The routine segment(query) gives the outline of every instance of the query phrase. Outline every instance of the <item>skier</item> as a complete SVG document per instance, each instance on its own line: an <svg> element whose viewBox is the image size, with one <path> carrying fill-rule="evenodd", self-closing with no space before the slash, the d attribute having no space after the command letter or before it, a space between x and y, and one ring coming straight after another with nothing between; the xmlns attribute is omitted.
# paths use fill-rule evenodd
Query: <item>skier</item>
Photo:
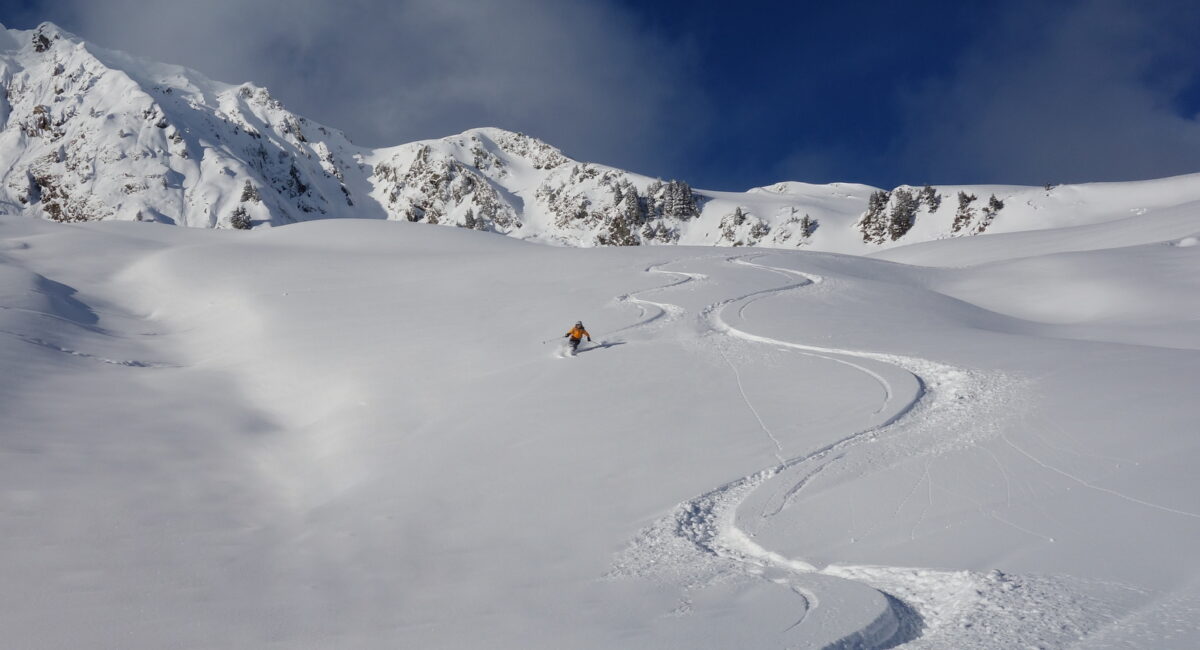
<svg viewBox="0 0 1200 650"><path fill-rule="evenodd" d="M584 327L582 321L577 321L573 327L564 337L570 339L569 343L570 343L572 354L575 353L582 339L585 335L590 343L592 340L590 335Z"/></svg>

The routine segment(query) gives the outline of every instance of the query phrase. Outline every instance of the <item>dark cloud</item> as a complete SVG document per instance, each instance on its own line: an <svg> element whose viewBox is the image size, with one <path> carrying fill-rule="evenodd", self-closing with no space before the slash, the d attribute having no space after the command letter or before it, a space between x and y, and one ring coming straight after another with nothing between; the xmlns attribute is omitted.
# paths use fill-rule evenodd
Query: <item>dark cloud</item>
<svg viewBox="0 0 1200 650"><path fill-rule="evenodd" d="M1180 100L1200 75L1200 50L1195 39L1200 17L1194 3L1141 3L1107 0L1092 2L1055 3L1029 2L1010 4L993 22L979 26L977 41L948 79L930 81L906 99L907 123L893 153L899 167L911 174L941 182L998 182L1027 184L1148 178L1200 171L1200 129L1195 106Z"/></svg>
<svg viewBox="0 0 1200 650"><path fill-rule="evenodd" d="M634 14L607 3L582 0L403 0L399 1L329 0L63 0L43 4L44 16L97 43L153 59L190 66L217 80L265 84L295 112L342 129L363 145L382 146L446 135L476 126L496 126L529 132L578 156L636 168L654 168L681 148L670 146L663 125L681 111L697 117L702 101L679 80L689 74L688 52L640 25Z"/></svg>

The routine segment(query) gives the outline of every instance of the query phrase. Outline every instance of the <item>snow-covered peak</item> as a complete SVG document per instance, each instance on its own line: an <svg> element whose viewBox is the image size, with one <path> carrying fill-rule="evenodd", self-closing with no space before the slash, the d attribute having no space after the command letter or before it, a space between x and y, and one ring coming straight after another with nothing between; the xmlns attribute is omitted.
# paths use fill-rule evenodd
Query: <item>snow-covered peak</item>
<svg viewBox="0 0 1200 650"><path fill-rule="evenodd" d="M247 228L334 217L385 218L494 231L520 238L573 246L664 244L793 247L861 254L941 238L1083 225L1122 219L1200 199L1200 175L1141 182L1037 187L997 186L902 186L889 190L851 183L814 184L789 181L738 193L696 190L681 179L658 179L571 158L552 145L529 135L494 127L474 128L455 135L372 150L354 146L342 132L296 115L261 85L220 83L186 67L149 61L94 45L48 22L30 30L0 29L0 169L0 210L65 221L149 220L190 226Z"/></svg>
<svg viewBox="0 0 1200 650"><path fill-rule="evenodd" d="M384 159L400 155L413 155L419 150L428 149L442 156L449 157L497 180L509 176L514 166L517 173L532 173L536 171L546 171L578 162L563 155L559 149L529 135L493 127L473 128L458 134L436 139L424 140L378 150L374 158Z"/></svg>
<svg viewBox="0 0 1200 650"><path fill-rule="evenodd" d="M34 65L46 59L61 61L65 59L80 59L93 61L97 64L126 75L143 85L169 87L179 90L205 91L213 93L228 89L232 85L211 80L198 71L178 65L156 62L131 56L123 52L100 47L50 22L44 22L32 30L10 30L1 28L14 46L4 53L16 57L24 63Z"/></svg>
<svg viewBox="0 0 1200 650"><path fill-rule="evenodd" d="M806 196L814 194L835 194L840 193L846 196L857 196L880 189L871 186L862 184L837 182L828 184L817 184L795 181L783 181L768 186L752 188L747 192L752 193L766 193L795 196Z"/></svg>
<svg viewBox="0 0 1200 650"><path fill-rule="evenodd" d="M149 220L203 227L246 227L256 224L280 224L318 216L331 216L352 205L355 193L367 194L366 182L346 178L347 170L356 169L358 150L339 132L291 113L263 87L217 83L185 67L150 62L94 46L48 23L33 30L7 30L8 37L22 45L0 57L0 77L5 87L0 136L0 157L6 162L0 198L2 208L68 222L106 219Z"/></svg>

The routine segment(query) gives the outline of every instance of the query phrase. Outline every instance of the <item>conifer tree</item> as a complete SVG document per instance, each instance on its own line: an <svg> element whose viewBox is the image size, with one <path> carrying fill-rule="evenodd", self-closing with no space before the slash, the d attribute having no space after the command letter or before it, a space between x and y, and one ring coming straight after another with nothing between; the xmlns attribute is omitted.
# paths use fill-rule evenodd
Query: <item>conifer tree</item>
<svg viewBox="0 0 1200 650"><path fill-rule="evenodd" d="M749 234L749 238L755 243L770 233L770 226L765 221L759 220L752 225Z"/></svg>
<svg viewBox="0 0 1200 650"><path fill-rule="evenodd" d="M235 229L244 230L248 230L252 228L251 220L244 206L238 205L234 210L230 218L230 226Z"/></svg>
<svg viewBox="0 0 1200 650"><path fill-rule="evenodd" d="M261 201L261 197L257 189L248 178L243 187L242 193L240 198L241 202L252 202L257 203Z"/></svg>
<svg viewBox="0 0 1200 650"><path fill-rule="evenodd" d="M927 184L921 189L918 199L919 203L922 203L927 206L930 213L936 212L940 207L941 201L941 197L933 187Z"/></svg>
<svg viewBox="0 0 1200 650"><path fill-rule="evenodd" d="M993 194L990 198L987 206L982 209L983 218L974 231L975 234L983 233L991 224L998 212L1004 207L1004 203Z"/></svg>
<svg viewBox="0 0 1200 650"><path fill-rule="evenodd" d="M890 197L890 192L880 190L871 194L868 201L868 209L859 219L857 226L863 237L863 241L867 243L883 243L888 231L886 211Z"/></svg>
<svg viewBox="0 0 1200 650"><path fill-rule="evenodd" d="M818 226L818 221L810 218L810 216L806 213L800 221L800 233L802 238L811 238Z"/></svg>
<svg viewBox="0 0 1200 650"><path fill-rule="evenodd" d="M689 185L685 181L671 180L663 188L663 216L685 220L698 216L699 212L695 197Z"/></svg>
<svg viewBox="0 0 1200 650"><path fill-rule="evenodd" d="M914 225L917 211L919 207L919 200L909 189L899 188L892 193L892 206L887 225L887 233L892 241L896 241L910 230Z"/></svg>
<svg viewBox="0 0 1200 650"><path fill-rule="evenodd" d="M974 195L961 191L958 194L958 206L955 218L952 225L952 232L956 233L967 227L974 217L974 211L970 204L978 198Z"/></svg>

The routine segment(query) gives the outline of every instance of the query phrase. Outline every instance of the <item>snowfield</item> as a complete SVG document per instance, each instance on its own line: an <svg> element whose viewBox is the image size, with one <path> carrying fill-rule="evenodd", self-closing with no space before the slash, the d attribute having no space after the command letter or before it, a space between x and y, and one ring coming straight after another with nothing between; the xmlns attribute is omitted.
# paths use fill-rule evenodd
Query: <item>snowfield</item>
<svg viewBox="0 0 1200 650"><path fill-rule="evenodd" d="M327 220L246 232L126 222L59 224L17 216L0 216L0 618L6 648L825 648L1193 648L1200 644L1200 478L1200 423L1195 402L1200 365L1200 207L1188 203L1077 227L943 240L889 249L884 259L827 253L703 247L558 248L468 230L380 220ZM595 339L569 358L560 337L581 318Z"/></svg>
<svg viewBox="0 0 1200 650"><path fill-rule="evenodd" d="M714 192L577 160L532 137L494 128L374 150L354 145L341 133L290 112L264 88L211 81L194 71L105 50L47 23L34 30L0 29L0 537L0 628L5 648L49 648L1194 648L1200 646L1200 483L1195 468L1200 457L1200 174L1122 184L877 187L787 182L741 192ZM562 334L581 318L595 339L570 356Z"/></svg>

